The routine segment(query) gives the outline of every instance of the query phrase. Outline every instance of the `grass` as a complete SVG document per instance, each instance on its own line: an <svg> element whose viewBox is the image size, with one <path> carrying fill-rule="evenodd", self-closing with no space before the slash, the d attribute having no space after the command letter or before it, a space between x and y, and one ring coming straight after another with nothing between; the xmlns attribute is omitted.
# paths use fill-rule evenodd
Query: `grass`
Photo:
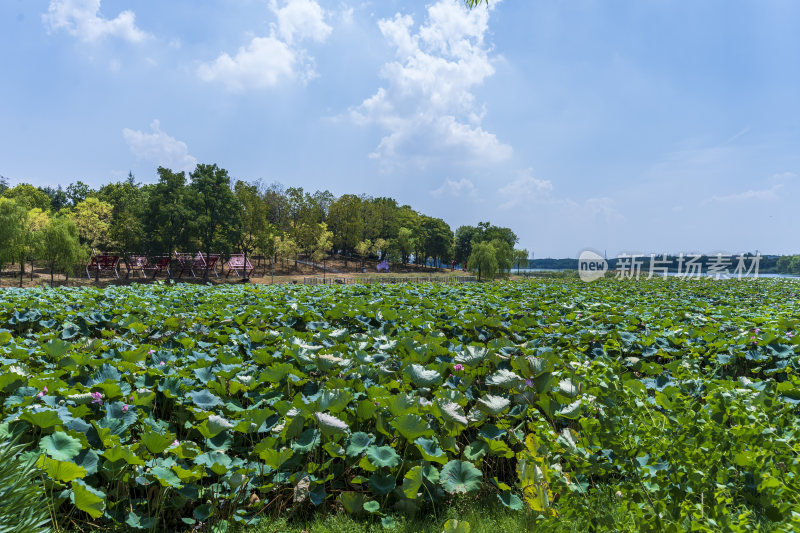
<svg viewBox="0 0 800 533"><path fill-rule="evenodd" d="M530 531L560 533L586 533L590 531L636 531L634 520L628 515L623 502L609 494L596 494L587 500L580 498L593 512L561 517L546 518L526 508L519 511L513 511L502 506L490 495L479 498L465 496L455 499L444 507L421 513L414 517L393 514L394 526L390 529L384 528L379 517L364 515L354 517L343 512L313 513L291 517L283 516L276 519L266 519L257 526L233 530L240 533L442 533L446 522L452 519L469 522L469 533L497 533Z"/></svg>

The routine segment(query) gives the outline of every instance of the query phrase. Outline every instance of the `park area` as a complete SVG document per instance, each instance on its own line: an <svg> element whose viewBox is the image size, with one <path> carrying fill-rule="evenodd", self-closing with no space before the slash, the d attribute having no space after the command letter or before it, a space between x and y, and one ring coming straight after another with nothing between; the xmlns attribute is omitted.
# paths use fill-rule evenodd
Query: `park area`
<svg viewBox="0 0 800 533"><path fill-rule="evenodd" d="M388 285L209 285L160 282L122 286L7 289L0 291L0 438L17 446L15 459L2 447L0 523L11 531L419 531L797 531L800 527L800 379L798 375L800 284L794 280L602 280L592 283L554 278L467 284L403 283Z"/></svg>

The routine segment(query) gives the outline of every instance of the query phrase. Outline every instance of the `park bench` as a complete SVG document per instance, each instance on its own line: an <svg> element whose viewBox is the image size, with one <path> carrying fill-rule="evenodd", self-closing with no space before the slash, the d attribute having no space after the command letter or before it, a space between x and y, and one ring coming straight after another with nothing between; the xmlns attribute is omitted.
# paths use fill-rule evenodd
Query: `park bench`
<svg viewBox="0 0 800 533"><path fill-rule="evenodd" d="M94 254L86 268L87 278L92 279L92 271L98 278L101 272L112 273L119 279L119 275L117 267L119 260L119 255L113 254Z"/></svg>
<svg viewBox="0 0 800 533"><path fill-rule="evenodd" d="M145 269L150 265L149 260L147 256L131 256L128 260L127 264L128 270L128 278L131 272L138 272L141 277L146 277Z"/></svg>
<svg viewBox="0 0 800 533"><path fill-rule="evenodd" d="M216 266L222 254L208 254L208 258L202 252L198 252L191 265L191 272L194 277L201 277L206 269L206 259L208 259L208 271L214 273L215 277L219 277Z"/></svg>
<svg viewBox="0 0 800 533"><path fill-rule="evenodd" d="M225 277L227 278L232 272L235 272L237 276L244 277L249 277L252 273L254 269L248 258L246 260L243 254L233 254L230 258L227 264L228 266L228 271ZM242 271L241 275L239 271Z"/></svg>

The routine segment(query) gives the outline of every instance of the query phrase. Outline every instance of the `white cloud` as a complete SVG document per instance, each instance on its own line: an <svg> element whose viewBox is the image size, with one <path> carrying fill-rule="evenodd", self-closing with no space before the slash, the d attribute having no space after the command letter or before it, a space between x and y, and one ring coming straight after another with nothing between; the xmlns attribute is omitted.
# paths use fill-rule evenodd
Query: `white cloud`
<svg viewBox="0 0 800 533"><path fill-rule="evenodd" d="M295 74L294 68L297 60L295 53L288 45L274 37L255 37L247 47L241 47L233 58L225 52L211 63L201 65L198 70L198 75L202 80L210 82L217 81L221 82L227 86L229 90L240 91L250 88L266 88L274 86L283 78L292 78Z"/></svg>
<svg viewBox="0 0 800 533"><path fill-rule="evenodd" d="M187 145L183 142L177 140L161 130L159 120L154 120L151 124L152 134L126 128L122 129L123 137L135 156L152 162L158 165L177 170L192 171L197 163L197 159L189 154Z"/></svg>
<svg viewBox="0 0 800 533"><path fill-rule="evenodd" d="M508 183L497 191L500 197L507 200L498 207L501 209L508 209L528 202L537 201L549 201L553 186L551 181L537 178L532 175L532 170L530 169L520 175L520 177Z"/></svg>
<svg viewBox="0 0 800 533"><path fill-rule="evenodd" d="M254 37L247 46L240 47L234 57L223 52L214 61L201 64L196 72L202 81L223 83L229 90L236 92L251 89L263 89L272 87L284 80L299 79L304 82L315 77L313 58L303 49L299 47L299 43L305 40L324 42L330 35L333 28L324 22L327 14L315 0L286 0L285 5L279 8L277 0L271 0L270 7L277 19L277 24L272 24L270 35L265 37Z"/></svg>
<svg viewBox="0 0 800 533"><path fill-rule="evenodd" d="M298 40L309 39L318 42L323 42L330 36L332 29L325 21L325 13L321 6L314 0L289 0L284 7L279 8L276 0L271 0L270 8L275 14L278 20L276 30L278 35L288 44L292 44L296 36Z"/></svg>
<svg viewBox="0 0 800 533"><path fill-rule="evenodd" d="M492 2L489 9L466 9L459 0L440 0L428 8L427 21L416 29L412 16L397 14L394 18L379 20L379 27L386 40L395 48L397 59L384 65L380 73L388 82L386 87L380 87L375 94L350 110L350 119L358 124L376 124L387 132L371 156L392 163L408 160L423 167L434 158L448 157L468 163L501 161L510 157L513 150L481 127L484 110L476 104L472 90L495 72L483 37L488 29L489 14L497 2Z"/></svg>
<svg viewBox="0 0 800 533"><path fill-rule="evenodd" d="M759 200L763 201L768 200L774 200L778 199L778 192L783 188L783 184L777 184L768 189L755 190L751 189L743 192L726 195L715 195L715 196L703 203L727 203L740 202L752 200Z"/></svg>
<svg viewBox="0 0 800 533"><path fill-rule="evenodd" d="M49 31L63 30L85 42L94 42L106 36L118 37L134 43L142 42L152 36L138 28L135 23L135 14L129 10L122 11L116 18L108 19L100 15L100 6L101 0L51 0L49 5L48 12L42 15L42 21Z"/></svg>
<svg viewBox="0 0 800 533"><path fill-rule="evenodd" d="M458 181L447 178L441 186L434 190L430 191L431 195L435 197L460 197L464 196L473 198L477 197L477 191L475 186L472 181L466 178L463 178Z"/></svg>

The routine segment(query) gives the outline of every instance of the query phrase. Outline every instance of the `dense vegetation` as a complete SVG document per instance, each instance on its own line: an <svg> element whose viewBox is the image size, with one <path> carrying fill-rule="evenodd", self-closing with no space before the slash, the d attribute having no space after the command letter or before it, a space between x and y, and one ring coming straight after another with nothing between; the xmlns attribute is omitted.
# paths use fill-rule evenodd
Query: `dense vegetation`
<svg viewBox="0 0 800 533"><path fill-rule="evenodd" d="M797 530L800 504L798 337L800 284L790 281L657 280L648 282L536 280L521 283L335 287L158 285L48 290L5 290L0 297L0 394L2 405L1 437L18 435L43 473L54 519L61 527L77 520L161 530L325 508L382 516L389 527L392 513L410 514L444 507L461 493L489 495L516 512L524 506L544 520L593 520L604 529L669 530ZM624 513L611 514L602 502L610 497Z"/></svg>
<svg viewBox="0 0 800 533"><path fill-rule="evenodd" d="M413 259L417 264L467 263L471 256L473 243L488 246L491 256L472 261L476 270L487 271L487 277L527 260L527 251L513 249L518 240L514 231L485 222L458 228L455 234L444 220L425 215L391 198L346 194L337 198L328 191L305 192L302 188L231 180L226 170L213 165L198 165L189 176L159 167L157 184L141 185L131 176L123 182L109 183L96 190L79 181L66 186L38 188L22 183L11 187L0 180L0 270L11 262L19 266L21 284L26 262L36 259L46 263L51 271L73 274L78 266L84 266L92 249L117 251L126 259L133 255L171 255L173 251L260 254L272 261L303 256L319 262L334 253L353 259L375 257L405 264Z"/></svg>

